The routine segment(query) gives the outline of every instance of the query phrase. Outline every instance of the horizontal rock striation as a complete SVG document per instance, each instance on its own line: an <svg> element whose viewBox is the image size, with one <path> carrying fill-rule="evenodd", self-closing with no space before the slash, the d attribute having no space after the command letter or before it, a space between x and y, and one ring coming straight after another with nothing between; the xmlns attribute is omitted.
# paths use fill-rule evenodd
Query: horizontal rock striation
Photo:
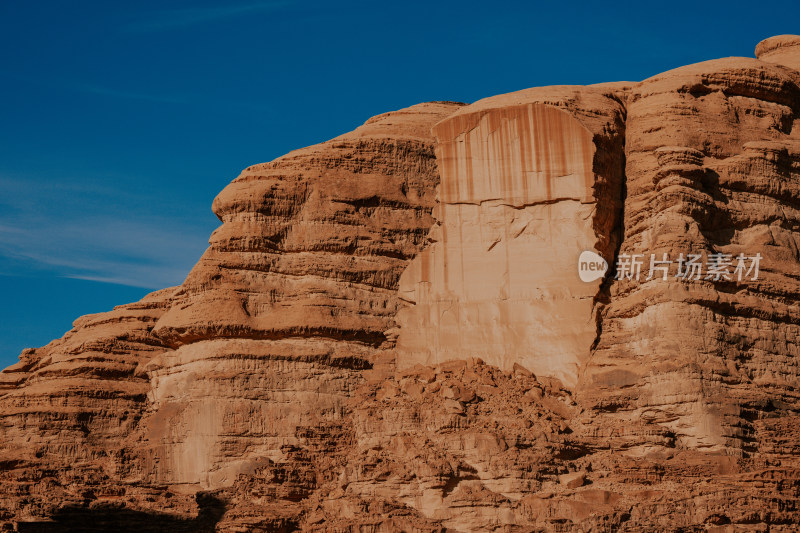
<svg viewBox="0 0 800 533"><path fill-rule="evenodd" d="M755 60L733 58L684 67L649 79L631 90L628 103L626 157L627 194L621 254L668 255L677 260L679 254L762 256L759 278L678 280L674 264L667 280L622 280L611 285L611 302L604 314L598 345L584 371L580 392L592 406L626 420L627 432L662 430L642 445L642 451L670 443L740 455L757 451L759 444L754 438L763 419L796 409L799 378L800 289L798 245L800 241L800 167L798 163L800 97L798 73Z"/></svg>
<svg viewBox="0 0 800 533"><path fill-rule="evenodd" d="M460 106L452 103L429 103L375 117L355 131L322 144L298 150L269 163L249 167L216 198L212 207L224 224L211 236L210 246L176 294L173 304L154 326L153 333L173 349L147 364L151 387L147 414L136 439L143 451L141 473L148 482L173 484L185 491L231 486L239 476L283 457L282 446L302 447L307 428L340 426L344 417L344 403L379 353L394 344L397 282L408 261L421 250L430 222L438 177L430 126ZM307 494L315 485L297 486L298 494Z"/></svg>
<svg viewBox="0 0 800 533"><path fill-rule="evenodd" d="M114 311L81 317L64 337L41 348L23 351L18 363L0 373L0 509L0 519L25 519L54 513L60 506L83 503L89 494L97 501L116 501L124 491L118 484L129 464L125 441L135 430L145 408L151 383L142 366L167 348L152 332L153 326L170 305L173 288L152 293L137 303L115 307ZM180 508L186 512L192 511L189 506Z"/></svg>

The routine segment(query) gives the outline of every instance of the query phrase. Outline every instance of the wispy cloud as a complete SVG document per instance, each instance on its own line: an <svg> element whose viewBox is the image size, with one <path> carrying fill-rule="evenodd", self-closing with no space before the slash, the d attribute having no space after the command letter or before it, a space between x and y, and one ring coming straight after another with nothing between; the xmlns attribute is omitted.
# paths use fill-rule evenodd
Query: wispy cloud
<svg viewBox="0 0 800 533"><path fill-rule="evenodd" d="M201 7L163 10L151 13L147 19L128 24L128 30L136 32L150 32L177 29L233 18L255 13L262 13L276 11L294 4L287 0L274 1L214 7Z"/></svg>
<svg viewBox="0 0 800 533"><path fill-rule="evenodd" d="M122 209L133 202L132 198L125 199L117 192L115 204L104 191L81 191L78 195L28 182L27 193L14 186L15 180L0 179L0 192L11 193L17 200L13 208L0 210L0 275L26 275L37 272L56 276L99 281L152 289L180 284L207 245L209 228L189 226L155 212L136 211L136 216L127 216ZM59 209L53 208L77 201L88 211Z"/></svg>
<svg viewBox="0 0 800 533"><path fill-rule="evenodd" d="M39 223L33 228L10 228L5 224L0 231L0 271L7 276L32 271L48 272L63 277L92 280L152 289L181 284L192 264L200 257L206 241L203 237L178 230L168 230L163 223L134 222L121 224L110 218L103 217L90 220L75 221L68 224Z"/></svg>

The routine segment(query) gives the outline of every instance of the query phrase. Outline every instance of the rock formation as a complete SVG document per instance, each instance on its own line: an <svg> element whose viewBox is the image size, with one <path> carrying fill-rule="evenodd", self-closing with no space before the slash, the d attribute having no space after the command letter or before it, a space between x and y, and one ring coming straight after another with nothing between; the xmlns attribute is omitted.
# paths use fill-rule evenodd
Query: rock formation
<svg viewBox="0 0 800 533"><path fill-rule="evenodd" d="M474 356L508 371L517 363L537 373L553 376L572 387L596 337L595 300L602 282L582 283L575 267L582 250L599 250L606 257L613 258L617 239L613 230L620 212L623 169L624 109L610 91L601 87L562 87L532 90L486 99L458 111L434 127L441 178L437 223L431 233L432 244L414 259L401 281L400 295L416 305L400 314L401 331L398 348L398 365L427 364Z"/></svg>
<svg viewBox="0 0 800 533"><path fill-rule="evenodd" d="M800 526L800 78L800 36L778 36L758 44L756 58L726 58L675 69L641 82L535 88L464 104L436 101L377 116L351 133L247 169L218 196L212 207L223 223L184 283L106 313L79 318L64 338L22 353L19 363L0 372L0 518L7 530L30 531L497 531L796 531ZM680 276L678 256L710 258L760 257L759 275ZM578 256L589 249L611 265L605 276L587 284L578 275ZM624 271L624 258L645 257L641 277ZM647 276L649 258L667 258L663 275Z"/></svg>

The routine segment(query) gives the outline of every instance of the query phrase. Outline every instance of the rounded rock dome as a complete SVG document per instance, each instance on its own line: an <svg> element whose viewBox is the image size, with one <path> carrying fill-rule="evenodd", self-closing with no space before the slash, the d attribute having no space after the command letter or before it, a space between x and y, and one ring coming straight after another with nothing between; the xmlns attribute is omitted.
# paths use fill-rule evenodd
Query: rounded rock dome
<svg viewBox="0 0 800 533"><path fill-rule="evenodd" d="M783 65L800 71L800 36L796 35L781 35L768 38L762 41L756 46L755 53L756 57L762 61Z"/></svg>

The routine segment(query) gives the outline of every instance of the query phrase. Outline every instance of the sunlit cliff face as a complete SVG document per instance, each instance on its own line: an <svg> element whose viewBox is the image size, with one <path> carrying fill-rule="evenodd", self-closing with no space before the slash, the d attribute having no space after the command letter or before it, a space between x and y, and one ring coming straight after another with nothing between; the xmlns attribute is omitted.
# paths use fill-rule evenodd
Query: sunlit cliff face
<svg viewBox="0 0 800 533"><path fill-rule="evenodd" d="M430 237L434 242L417 257L401 279L401 297L415 304L400 312L401 334L398 341L399 362L403 365L428 364L473 356L505 369L519 363L539 375L555 377L571 387L576 383L579 365L586 358L597 331L593 316L594 300L602 279L586 284L579 279L575 266L581 251L599 248L595 217L597 200L593 164L596 149L591 132L568 112L549 105L534 103L457 114L434 126L441 179L435 225Z"/></svg>

